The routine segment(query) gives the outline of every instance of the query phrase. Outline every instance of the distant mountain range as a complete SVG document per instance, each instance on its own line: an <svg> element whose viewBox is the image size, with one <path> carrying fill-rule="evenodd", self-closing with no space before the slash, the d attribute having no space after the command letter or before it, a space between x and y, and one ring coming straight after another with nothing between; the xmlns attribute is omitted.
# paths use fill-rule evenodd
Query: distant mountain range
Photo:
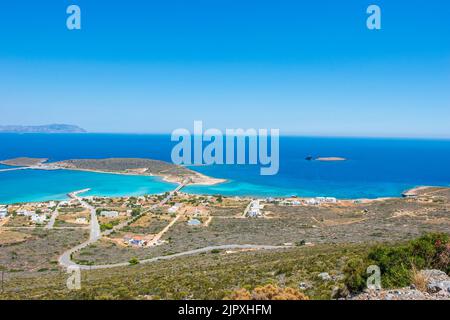
<svg viewBox="0 0 450 320"><path fill-rule="evenodd" d="M49 124L51 125L30 126L12 125L8 125L4 126L0 125L0 133L86 133L87 131L79 127L74 125L60 124Z"/></svg>

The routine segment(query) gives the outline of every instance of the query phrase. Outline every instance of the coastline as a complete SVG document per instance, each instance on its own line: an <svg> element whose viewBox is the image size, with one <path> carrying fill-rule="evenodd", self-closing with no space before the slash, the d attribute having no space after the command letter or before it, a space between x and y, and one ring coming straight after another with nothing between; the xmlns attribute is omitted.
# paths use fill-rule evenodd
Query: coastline
<svg viewBox="0 0 450 320"><path fill-rule="evenodd" d="M421 191L425 191L432 188L437 188L440 186L416 186L416 187L406 190L402 193L402 197L413 197L418 196Z"/></svg>
<svg viewBox="0 0 450 320"><path fill-rule="evenodd" d="M135 172L128 172L106 171L89 169L77 168L73 168L60 167L56 168L50 169L51 170L57 170L78 171L95 173L104 174L110 174L130 176L153 177L157 177L166 182L171 183L180 184L183 182L178 178L176 178L170 175L166 175L146 174ZM189 185L194 185L207 186L214 185L226 182L228 180L224 179L210 177L195 171L199 178L199 179L194 182L189 183ZM44 168L31 168L37 170L48 170Z"/></svg>
<svg viewBox="0 0 450 320"><path fill-rule="evenodd" d="M228 182L230 180L211 177L201 173L192 169L187 169L187 171L176 171L179 166L169 164L174 170L160 170L156 173L147 168L134 168L117 170L97 169L77 167L76 165L70 163L71 160L47 163L43 158L37 159L34 163L32 158L15 158L17 159L2 160L0 163L9 166L16 165L22 165L24 169L37 170L62 170L110 174L127 176L154 177L158 178L165 182L181 185L188 187L204 187L213 186ZM436 185L437 186L415 186L404 190L393 196L357 197L343 197L327 195L308 196L302 195L277 195L276 190L271 195L269 188L267 193L258 194L258 192L245 194L233 194L225 192L221 193L220 188L216 191L203 192L199 189L191 191L187 190L186 194L208 195L215 194L219 194L225 197L254 198L301 199L306 199L319 198L320 196L331 197L341 201L358 201L366 203L376 201L383 201L405 197L412 197L417 196L419 192L431 188L437 188L448 187ZM106 159L88 159L91 161L101 161ZM172 171L172 174L164 174L168 171ZM150 161L159 161L157 160L146 159ZM128 161L124 157L123 161ZM121 160L121 157L115 160Z"/></svg>
<svg viewBox="0 0 450 320"><path fill-rule="evenodd" d="M106 169L102 170L98 170L90 168L82 168L69 163L77 160L70 160L72 159L48 163L48 158L40 158L20 157L18 158L1 160L0 164L10 167L16 167L25 169L48 170L69 170L99 173L114 174L136 176L148 176L159 177L164 181L170 183L195 185L204 186L210 186L226 182L228 180L207 176L194 170L180 166L164 162L160 160L148 159L140 159L136 158L136 160L144 160L164 163L170 167L176 168L180 167L187 171L182 174L168 174L148 172L149 168L130 168L122 170L110 170ZM123 158L112 158L112 159L126 162L131 159ZM88 159L91 161L100 161L109 160L111 159ZM188 178L189 182L185 183Z"/></svg>

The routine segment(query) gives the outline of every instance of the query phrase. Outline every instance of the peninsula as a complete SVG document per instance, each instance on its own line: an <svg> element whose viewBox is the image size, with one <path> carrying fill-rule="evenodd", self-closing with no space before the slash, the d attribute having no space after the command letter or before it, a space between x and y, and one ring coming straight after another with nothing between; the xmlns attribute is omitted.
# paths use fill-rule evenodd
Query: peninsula
<svg viewBox="0 0 450 320"><path fill-rule="evenodd" d="M38 158L32 158L23 157L19 158L4 160L0 161L0 164L19 167L29 167L32 169L55 170L59 169L76 170L103 173L108 173L130 175L153 176L159 176L165 181L175 183L185 183L189 180L189 184L198 185L212 185L224 182L227 180L209 177L185 167L158 160L139 158L118 158L96 159L76 159L53 162L46 162L48 159Z"/></svg>
<svg viewBox="0 0 450 320"><path fill-rule="evenodd" d="M39 158L19 157L21 158L17 158L5 160L0 161L0 165L1 164L9 166L26 167L28 167L41 165L44 163L49 160L46 158Z"/></svg>

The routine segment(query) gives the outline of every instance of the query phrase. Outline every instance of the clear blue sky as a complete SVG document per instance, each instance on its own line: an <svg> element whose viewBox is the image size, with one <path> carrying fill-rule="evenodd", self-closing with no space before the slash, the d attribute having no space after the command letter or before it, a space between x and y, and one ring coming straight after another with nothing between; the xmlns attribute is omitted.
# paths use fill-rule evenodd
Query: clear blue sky
<svg viewBox="0 0 450 320"><path fill-rule="evenodd" d="M450 137L450 2L446 0L341 0L290 1L282 0L188 0L141 1L71 0L27 1L15 0L0 4L0 124L33 124L66 123L77 124L93 132L169 132L180 127L191 128L194 120L203 120L206 127L229 128L280 128L282 133L317 135L396 136ZM366 28L366 7L376 3L382 8L382 31L371 31ZM82 11L82 31L69 31L66 27L66 9L69 4L78 4Z"/></svg>

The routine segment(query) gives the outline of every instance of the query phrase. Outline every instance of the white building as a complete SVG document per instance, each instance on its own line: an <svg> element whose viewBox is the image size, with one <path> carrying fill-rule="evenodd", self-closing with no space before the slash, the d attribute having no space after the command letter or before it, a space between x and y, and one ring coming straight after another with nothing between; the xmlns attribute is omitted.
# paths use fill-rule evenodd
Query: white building
<svg viewBox="0 0 450 320"><path fill-rule="evenodd" d="M119 213L116 211L103 211L99 214L102 216L108 218L115 218L119 216Z"/></svg>
<svg viewBox="0 0 450 320"><path fill-rule="evenodd" d="M317 199L313 198L309 199L305 202L309 205L318 205L320 203Z"/></svg>
<svg viewBox="0 0 450 320"><path fill-rule="evenodd" d="M3 205L1 206L0 207L0 219L2 219L6 217L8 213L7 208L8 207Z"/></svg>
<svg viewBox="0 0 450 320"><path fill-rule="evenodd" d="M174 213L178 211L178 210L181 206L181 204L179 203L174 204L172 207L171 206L168 210L169 213Z"/></svg>
<svg viewBox="0 0 450 320"><path fill-rule="evenodd" d="M87 219L84 217L80 217L78 218L74 221L78 224L87 224Z"/></svg>
<svg viewBox="0 0 450 320"><path fill-rule="evenodd" d="M190 226L196 226L201 225L201 221L197 219L191 219L186 223Z"/></svg>
<svg viewBox="0 0 450 320"><path fill-rule="evenodd" d="M333 197L327 197L326 199L325 197L325 202L330 203L337 203L337 199Z"/></svg>
<svg viewBox="0 0 450 320"><path fill-rule="evenodd" d="M126 235L123 240L125 244L142 247L146 246L148 242L143 237L134 235Z"/></svg>
<svg viewBox="0 0 450 320"><path fill-rule="evenodd" d="M259 217L261 214L259 210L254 208L252 208L248 211L247 215L250 217Z"/></svg>
<svg viewBox="0 0 450 320"><path fill-rule="evenodd" d="M258 217L262 215L261 210L260 212L261 207L259 203L259 200L253 200L251 203L248 211L247 214L248 217Z"/></svg>
<svg viewBox="0 0 450 320"><path fill-rule="evenodd" d="M44 215L32 214L31 217L31 221L36 224L43 224L46 220L46 216Z"/></svg>
<svg viewBox="0 0 450 320"><path fill-rule="evenodd" d="M31 211L22 209L17 211L17 215L25 216L29 217L35 214L35 211Z"/></svg>
<svg viewBox="0 0 450 320"><path fill-rule="evenodd" d="M315 197L317 198L312 198L306 201L307 204L310 205L318 205L324 203L337 203L337 199L333 197Z"/></svg>
<svg viewBox="0 0 450 320"><path fill-rule="evenodd" d="M55 207L57 205L55 201L50 201L47 206L49 208Z"/></svg>

